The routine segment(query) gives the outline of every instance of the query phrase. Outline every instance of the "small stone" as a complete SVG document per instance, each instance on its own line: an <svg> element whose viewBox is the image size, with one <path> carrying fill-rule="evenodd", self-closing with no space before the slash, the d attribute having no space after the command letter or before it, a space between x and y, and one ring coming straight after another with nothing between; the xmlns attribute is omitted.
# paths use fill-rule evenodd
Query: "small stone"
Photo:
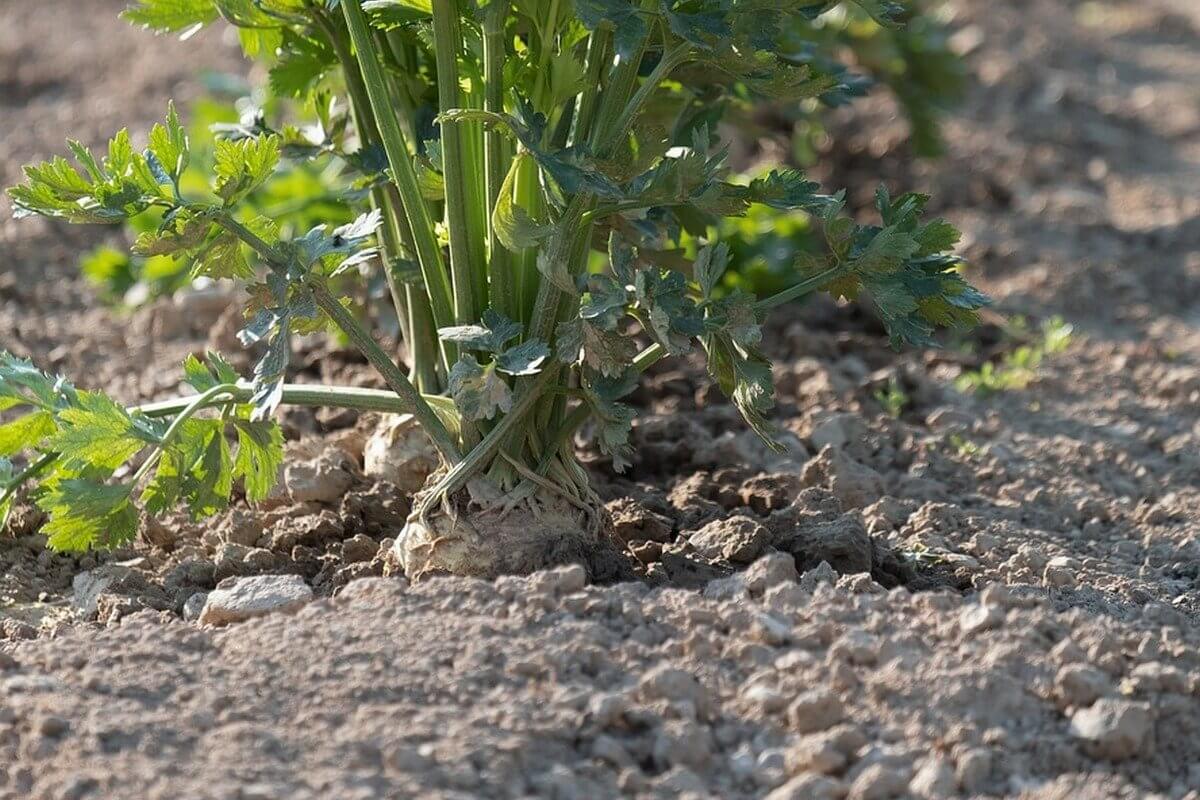
<svg viewBox="0 0 1200 800"><path fill-rule="evenodd" d="M1078 568L1077 563L1073 564L1073 560L1063 557L1055 557L1048 562L1043 571L1043 582L1048 588L1065 589L1074 588L1076 584L1075 574Z"/></svg>
<svg viewBox="0 0 1200 800"><path fill-rule="evenodd" d="M342 498L353 484L353 475L350 470L345 453L337 448L330 448L314 459L289 463L284 472L284 483L292 500L296 502L310 502L331 503Z"/></svg>
<svg viewBox="0 0 1200 800"><path fill-rule="evenodd" d="M860 666L873 666L879 660L880 642L878 638L864 631L858 630L851 630L838 639L830 649L830 655L835 659L850 664Z"/></svg>
<svg viewBox="0 0 1200 800"><path fill-rule="evenodd" d="M771 552L754 561L740 576L747 590L754 595L759 595L778 585L799 580L794 558L787 553Z"/></svg>
<svg viewBox="0 0 1200 800"><path fill-rule="evenodd" d="M848 457L842 450L826 445L817 456L806 463L802 473L802 481L805 486L826 486L842 504L845 509L862 508L873 503L884 494L883 478L875 470Z"/></svg>
<svg viewBox="0 0 1200 800"><path fill-rule="evenodd" d="M814 448L820 450L828 446L835 448L841 448L851 443L863 440L867 433L867 427L859 415L847 413L835 413L816 423L813 428L809 438Z"/></svg>
<svg viewBox="0 0 1200 800"><path fill-rule="evenodd" d="M768 610L784 616L790 616L808 603L811 598L810 594L805 592L798 583L788 582L774 586L763 594L762 603Z"/></svg>
<svg viewBox="0 0 1200 800"><path fill-rule="evenodd" d="M1149 705L1122 699L1102 698L1089 707L1076 711L1071 718L1070 730L1073 735L1085 743L1085 747L1093 757L1117 761L1128 759L1141 752L1153 727L1153 719Z"/></svg>
<svg viewBox="0 0 1200 800"><path fill-rule="evenodd" d="M805 592L809 594L814 593L818 585L825 584L831 585L836 584L838 576L836 572L828 562L822 561L815 567L804 572L798 586Z"/></svg>
<svg viewBox="0 0 1200 800"><path fill-rule="evenodd" d="M845 794L845 787L841 782L823 775L807 773L796 776L777 788L766 796L765 800L840 800Z"/></svg>
<svg viewBox="0 0 1200 800"><path fill-rule="evenodd" d="M1090 705L1112 689L1112 681L1106 673L1090 665L1079 663L1070 663L1058 670L1055 680L1057 694L1066 706L1082 707Z"/></svg>
<svg viewBox="0 0 1200 800"><path fill-rule="evenodd" d="M787 776L786 770L787 766L786 754L778 748L770 748L763 751L756 760L751 777L758 786L766 788L773 788L783 783Z"/></svg>
<svg viewBox="0 0 1200 800"><path fill-rule="evenodd" d="M851 800L889 800L903 795L908 787L909 773L877 762L863 769L852 783L848 795Z"/></svg>
<svg viewBox="0 0 1200 800"><path fill-rule="evenodd" d="M962 789L972 794L981 793L989 780L993 761L991 751L983 748L968 748L956 757L956 778Z"/></svg>
<svg viewBox="0 0 1200 800"><path fill-rule="evenodd" d="M780 532L774 543L775 547L793 555L799 568L803 570L811 569L826 561L838 574L852 574L870 572L874 563L874 552L872 540L861 520L856 515L843 515L831 519L816 521L802 521L790 530Z"/></svg>
<svg viewBox="0 0 1200 800"><path fill-rule="evenodd" d="M702 767L709 760L711 749L710 735L707 729L689 720L667 722L660 729L653 745L653 759L660 768L667 769L675 766Z"/></svg>
<svg viewBox="0 0 1200 800"><path fill-rule="evenodd" d="M660 665L645 673L639 683L639 690L642 696L648 700L662 699L674 703L688 702L703 715L707 714L711 701L709 694L692 674L683 670L664 665Z"/></svg>
<svg viewBox="0 0 1200 800"><path fill-rule="evenodd" d="M760 523L746 516L737 515L726 519L713 521L691 535L688 540L700 555L712 559L724 559L737 564L748 564L760 555L770 538L770 531Z"/></svg>
<svg viewBox="0 0 1200 800"><path fill-rule="evenodd" d="M773 647L780 647L787 644L791 640L792 634L792 625L766 613L759 613L754 616L754 623L750 632L753 639Z"/></svg>
<svg viewBox="0 0 1200 800"><path fill-rule="evenodd" d="M606 509L612 522L614 534L623 542L641 541L649 541L662 544L670 542L674 528L674 521L668 517L653 511L631 498L622 498L606 503Z"/></svg>
<svg viewBox="0 0 1200 800"><path fill-rule="evenodd" d="M978 603L965 606L959 614L959 628L966 635L971 635L996 628L1005 620L1005 614L1002 608Z"/></svg>
<svg viewBox="0 0 1200 800"><path fill-rule="evenodd" d="M788 767L793 772L812 772L831 775L840 773L847 766L847 755L839 749L832 737L822 735L805 737L788 752Z"/></svg>
<svg viewBox="0 0 1200 800"><path fill-rule="evenodd" d="M221 541L248 547L254 547L263 534L263 523L258 514L244 509L233 508L218 529L218 535Z"/></svg>
<svg viewBox="0 0 1200 800"><path fill-rule="evenodd" d="M620 768L630 768L636 766L634 760L630 754L618 740L608 734L602 734L593 740L592 747L592 756Z"/></svg>
<svg viewBox="0 0 1200 800"><path fill-rule="evenodd" d="M954 769L942 758L934 756L927 759L913 777L908 786L909 793L922 800L940 800L951 797L957 792L957 781Z"/></svg>
<svg viewBox="0 0 1200 800"><path fill-rule="evenodd" d="M38 733L45 737L56 738L62 736L67 733L70 727L68 721L61 717L54 715L48 715L39 719L36 726Z"/></svg>
<svg viewBox="0 0 1200 800"><path fill-rule="evenodd" d="M210 593L198 621L206 625L223 625L273 613L292 613L313 600L313 590L297 575L269 575L236 579L226 586L219 587Z"/></svg>
<svg viewBox="0 0 1200 800"><path fill-rule="evenodd" d="M182 616L185 621L194 621L198 620L206 604L209 592L198 592L191 595L185 602L182 611Z"/></svg>
<svg viewBox="0 0 1200 800"><path fill-rule="evenodd" d="M379 543L365 534L358 534L343 542L342 547L342 560L347 564L353 563L368 562L374 559L379 551Z"/></svg>
<svg viewBox="0 0 1200 800"><path fill-rule="evenodd" d="M801 733L811 733L826 730L843 719L845 712L841 699L826 689L817 688L804 692L789 706L788 715L792 728Z"/></svg>
<svg viewBox="0 0 1200 800"><path fill-rule="evenodd" d="M763 713L770 714L781 712L787 707L787 697L774 688L764 683L757 682L749 685L741 692L742 698Z"/></svg>
<svg viewBox="0 0 1200 800"><path fill-rule="evenodd" d="M708 789L702 778L691 770L684 767L675 767L664 774L657 780L657 786L667 792L669 796L675 797L691 795L708 796Z"/></svg>
<svg viewBox="0 0 1200 800"><path fill-rule="evenodd" d="M404 494L415 494L424 484L426 479L438 466L440 462L435 446L411 414L385 415L365 444L363 455L365 474L393 483Z"/></svg>

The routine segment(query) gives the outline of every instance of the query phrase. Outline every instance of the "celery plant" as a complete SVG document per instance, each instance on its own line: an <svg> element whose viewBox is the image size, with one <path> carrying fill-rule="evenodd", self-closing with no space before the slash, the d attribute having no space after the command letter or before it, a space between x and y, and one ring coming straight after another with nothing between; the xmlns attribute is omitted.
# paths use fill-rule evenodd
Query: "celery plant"
<svg viewBox="0 0 1200 800"><path fill-rule="evenodd" d="M896 343L927 344L938 325L968 326L986 299L963 281L952 249L959 234L943 220L921 222L924 196L876 194L881 224L859 225L845 214L842 196L825 194L796 170L777 170L749 182L727 181L724 152L709 111L722 96L800 100L834 91L842 74L778 48L784 38L838 4L833 0L496 0L479 6L474 0L140 0L125 13L130 20L162 32L189 31L222 18L239 27L248 50L269 54L274 92L323 100L319 126L273 130L263 121L220 131L210 192L184 194L178 179L188 160L189 140L173 108L139 153L122 130L101 159L72 142L77 167L60 158L27 169L28 181L9 191L18 211L80 222L113 222L156 206L164 211L161 227L138 238L137 251L187 259L196 275L247 282L250 296L242 341L263 351L249 381L235 375L218 355L184 366L193 397L128 410L6 355L0 362L0 409L20 406L30 412L0 428L0 458L25 452L25 467L0 466L1 510L20 486L34 481L52 546L68 549L115 545L133 536L139 507L154 514L181 502L199 516L224 507L238 478L252 501L269 491L283 455L272 413L282 403L319 404L415 414L445 464L423 491L397 546L397 559L412 574L444 570L484 575L594 554L605 546L603 513L572 450L576 433L587 430L619 469L629 462L633 409L623 402L644 370L661 358L696 353L754 431L773 444L771 366L761 349L763 317L770 309L814 291L872 298ZM719 218L743 214L754 204L809 213L824 234L825 251L797 255L798 283L767 299L715 291L729 256L714 234ZM290 236L244 210L246 199L274 170L280 159L341 158L357 172L363 214L351 224ZM286 384L291 338L332 322L380 373L390 392ZM403 365L381 346L336 291L341 280L381 268L391 285L409 358ZM328 110L329 91L344 95L355 135ZM893 3L856 0L879 24L892 24ZM685 234L703 245L691 260L679 244Z"/></svg>

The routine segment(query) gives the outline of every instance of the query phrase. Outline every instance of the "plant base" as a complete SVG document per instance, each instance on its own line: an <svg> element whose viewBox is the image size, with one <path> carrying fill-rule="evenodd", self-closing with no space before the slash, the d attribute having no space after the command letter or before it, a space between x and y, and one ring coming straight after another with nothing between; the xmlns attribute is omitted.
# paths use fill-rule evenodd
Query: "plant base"
<svg viewBox="0 0 1200 800"><path fill-rule="evenodd" d="M613 536L607 513L599 503L586 507L548 489L538 489L533 495L514 500L483 479L476 479L466 488L424 512L413 511L396 540L387 558L386 574L405 574L411 581L442 574L490 579L509 574L526 574L541 569L575 563L583 565L594 583L633 579L632 565ZM418 494L413 507L420 510L424 497Z"/></svg>

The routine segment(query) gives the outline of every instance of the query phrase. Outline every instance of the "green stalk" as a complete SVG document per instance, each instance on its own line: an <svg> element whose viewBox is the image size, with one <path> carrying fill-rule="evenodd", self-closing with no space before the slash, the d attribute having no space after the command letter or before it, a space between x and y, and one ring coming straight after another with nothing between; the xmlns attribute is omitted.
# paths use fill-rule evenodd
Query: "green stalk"
<svg viewBox="0 0 1200 800"><path fill-rule="evenodd" d="M492 129L484 131L486 186L488 209L490 302L493 308L511 318L519 318L511 255L496 236L490 210L495 208L509 165L507 138L498 130ZM510 4L507 0L493 0L486 10L483 23L484 85L484 108L495 113L504 113L503 92L504 88L503 71L506 54L504 25L507 18Z"/></svg>
<svg viewBox="0 0 1200 800"><path fill-rule="evenodd" d="M433 388L436 384L436 368L427 354L428 348L417 348L416 338L427 336L426 332L413 329L411 308L415 302L429 302L413 299L407 288L399 285L392 271L392 260L400 256L399 242L412 253L416 251L411 227L403 211L403 204L395 186L389 183L384 187L374 187L371 192L372 205L383 210L385 219L380 238L384 274L394 306L401 321L402 335L409 348L410 371L416 378L420 388ZM346 84L361 146L381 143L381 135L365 84L345 38L323 11L316 10L313 17L335 50ZM423 361L417 359L417 349L422 350Z"/></svg>
<svg viewBox="0 0 1200 800"><path fill-rule="evenodd" d="M484 299L476 296L477 273L486 269L482 251L475 243L483 244L482 232L473 231L468 205L467 184L479 177L468 173L469 160L462 125L443 122L441 132L446 218L450 242L450 265L455 305L455 319L458 324L468 324L477 320L482 311L476 304ZM460 79L458 64L461 42L457 0L433 0L432 6L435 55L436 59L439 108L442 113L463 107L459 83Z"/></svg>
<svg viewBox="0 0 1200 800"><path fill-rule="evenodd" d="M390 358L350 313L329 291L323 283L311 282L310 289L315 302L346 334L381 375L390 388L412 409L412 413L445 459L452 465L457 464L462 458L457 442L430 406Z"/></svg>
<svg viewBox="0 0 1200 800"><path fill-rule="evenodd" d="M395 114L391 112L391 100L382 66L373 48L373 40L360 0L342 0L342 6L352 42L358 55L358 62L371 106L378 112L377 117L381 137L395 184L399 192L403 208L413 234L415 254L423 276L435 323L438 328L452 325L454 321L450 283L429 211L422 196L405 138ZM452 362L454 349L447 343L443 343L447 362Z"/></svg>
<svg viewBox="0 0 1200 800"><path fill-rule="evenodd" d="M389 390L315 384L283 384L281 404L304 407L329 407L353 409L360 411L386 413L411 413L415 410L393 391ZM170 417L179 413L195 400L195 395L150 403L132 407L128 411L152 418ZM227 391L218 397L210 398L210 405L221 405L229 403L248 403L255 392L253 386L246 381L227 385ZM452 401L444 397L433 395L423 395L426 402L442 410L443 414L451 415L455 413Z"/></svg>
<svg viewBox="0 0 1200 800"><path fill-rule="evenodd" d="M573 122L571 141L577 143L588 139L594 120L600 94L600 89L605 69L611 61L609 46L612 34L606 29L599 29L592 33L589 39L585 63L586 71L585 87L579 96Z"/></svg>
<svg viewBox="0 0 1200 800"><path fill-rule="evenodd" d="M830 281L839 277L849 271L849 266L839 265L827 269L784 290L761 300L755 303L755 310L760 311L766 311L815 291Z"/></svg>

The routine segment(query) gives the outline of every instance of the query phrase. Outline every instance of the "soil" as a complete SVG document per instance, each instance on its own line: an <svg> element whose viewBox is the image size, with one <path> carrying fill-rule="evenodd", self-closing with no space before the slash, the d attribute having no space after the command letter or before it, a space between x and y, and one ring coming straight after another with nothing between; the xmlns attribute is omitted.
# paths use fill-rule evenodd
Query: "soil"
<svg viewBox="0 0 1200 800"><path fill-rule="evenodd" d="M641 575L638 581L596 586L578 566L495 580L382 578L387 553L409 510L411 474L365 470L364 450L379 421L367 414L288 412L290 466L276 498L202 524L176 518L145 526L137 543L119 552L78 558L45 553L36 512L20 507L14 536L0 541L0 798L706 797L855 798L987 796L1037 798L1200 797L1200 189L1200 9L1190 0L1088 2L952 0L950 21L975 78L965 106L947 123L944 159L913 161L892 103L880 96L834 116L835 146L815 172L829 185L862 187L861 207L876 181L930 192L939 212L963 228L973 278L998 301L988 325L940 350L893 353L869 312L819 301L785 311L768 331L781 395L776 417L792 447L781 457L761 447L691 363L661 366L638 392L637 461L621 477L585 445L580 452ZM173 96L186 108L204 70L245 72L234 43L215 30L184 46L125 27L117 0L0 2L0 183L18 181L20 164L57 153L66 134L95 146L120 125L144 132ZM181 357L222 343L232 297L221 289L187 292L127 315L102 307L74 267L80 251L119 233L12 218L0 199L0 345L131 403L177 393ZM955 378L1017 347L999 315L1062 316L1075 328L1070 347L1044 362L1027 388L986 395L960 393ZM298 355L296 380L373 383L355 354L315 339ZM219 628L207 622L241 620L206 594L284 610ZM898 418L884 413L876 394L894 384L908 397Z"/></svg>

